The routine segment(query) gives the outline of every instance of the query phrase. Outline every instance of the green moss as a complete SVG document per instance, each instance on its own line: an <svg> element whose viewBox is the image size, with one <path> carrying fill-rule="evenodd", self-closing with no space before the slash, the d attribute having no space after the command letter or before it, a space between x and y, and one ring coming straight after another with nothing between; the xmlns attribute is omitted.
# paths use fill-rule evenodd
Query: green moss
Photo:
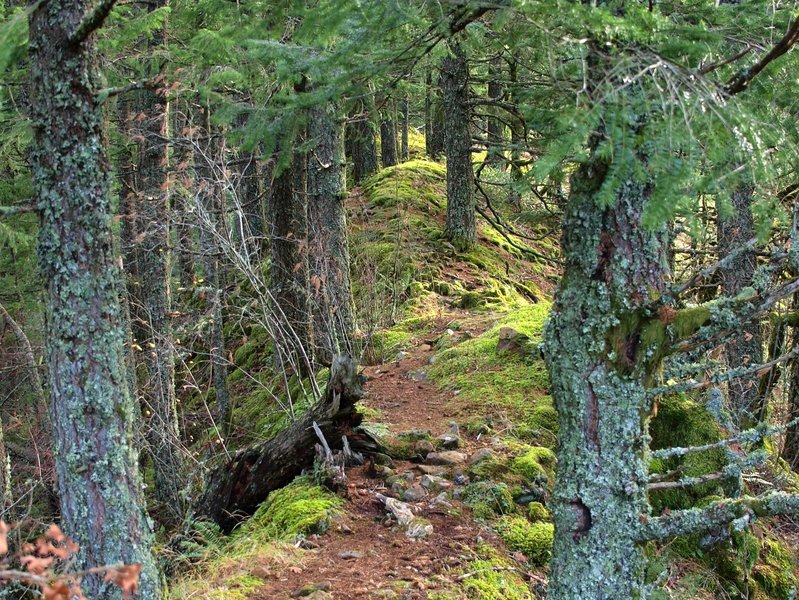
<svg viewBox="0 0 799 600"><path fill-rule="evenodd" d="M480 600L532 600L533 597L528 587L511 562L503 558L492 548L486 545L478 546L479 559L471 562L465 567L463 577L463 594L457 597L474 598Z"/></svg>
<svg viewBox="0 0 799 600"><path fill-rule="evenodd" d="M792 551L780 545L779 541L772 539L765 539L760 550L760 561L753 568L753 578L761 590L771 598L779 599L791 597L791 592L799 589L799 579L797 579L797 563Z"/></svg>
<svg viewBox="0 0 799 600"><path fill-rule="evenodd" d="M548 448L544 447L532 447L522 455L513 460L512 465L512 470L524 477L527 481L534 482L542 480L549 482L552 480L554 474L555 456L554 452Z"/></svg>
<svg viewBox="0 0 799 600"><path fill-rule="evenodd" d="M529 521L533 523L551 520L551 515L547 508L541 502L531 502L527 508L527 517Z"/></svg>
<svg viewBox="0 0 799 600"><path fill-rule="evenodd" d="M550 559L554 535L554 526L550 523L531 523L523 517L515 516L504 516L496 524L497 531L511 550L522 552L533 565L544 566Z"/></svg>
<svg viewBox="0 0 799 600"><path fill-rule="evenodd" d="M487 481L472 482L464 488L461 498L464 503L472 508L475 516L482 519L487 519L496 514L504 515L513 512L515 508L513 497L510 490L506 484Z"/></svg>
<svg viewBox="0 0 799 600"><path fill-rule="evenodd" d="M703 406L682 395L663 398L660 402L657 416L652 420L650 431L653 449L675 446L690 446L707 444L721 440L723 433L718 424ZM679 477L694 477L719 471L727 464L726 456L723 448L709 451L689 454L685 457L668 459L649 465L653 472L664 473L679 469ZM707 484L672 490L658 490L649 496L654 511L659 514L664 508L674 509L691 508L704 497L717 492L719 485L716 481Z"/></svg>
<svg viewBox="0 0 799 600"><path fill-rule="evenodd" d="M324 532L343 503L341 499L330 492L318 486L312 485L307 477L298 477L290 485L271 493L265 502L258 508L253 516L236 532L235 536L242 536L272 539L290 539L300 535Z"/></svg>
<svg viewBox="0 0 799 600"><path fill-rule="evenodd" d="M551 400L548 396L549 380L544 363L533 355L526 357L497 353L496 348L501 327L510 327L530 338L532 346L540 341L544 322L548 314L549 304L543 302L516 309L508 313L493 327L481 335L439 353L436 362L426 371L430 380L446 388L460 390L455 402L464 404L471 411L521 424L524 431L528 435L537 427L546 428L553 427L555 422ZM554 443L554 436L548 435L545 443Z"/></svg>

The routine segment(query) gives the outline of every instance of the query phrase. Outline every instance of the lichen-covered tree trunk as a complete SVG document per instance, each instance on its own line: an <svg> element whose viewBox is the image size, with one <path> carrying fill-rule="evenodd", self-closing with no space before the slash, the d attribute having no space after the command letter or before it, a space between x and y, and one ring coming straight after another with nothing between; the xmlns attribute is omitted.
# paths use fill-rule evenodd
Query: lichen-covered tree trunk
<svg viewBox="0 0 799 600"><path fill-rule="evenodd" d="M557 478L552 501L555 526L555 539L550 571L549 600L615 600L639 597L642 586L645 565L643 547L637 540L641 515L647 514L646 481L647 428L650 403L646 394L646 381L653 368L642 337L649 316L644 307L663 290L667 238L662 230L644 227L640 220L650 191L637 182L622 185L614 207L600 208L595 198L608 167L594 159L581 166L572 178L571 194L564 217L562 247L566 266L545 332L545 352L560 425Z"/></svg>
<svg viewBox="0 0 799 600"><path fill-rule="evenodd" d="M172 188L172 217L175 233L175 251L178 269L178 275L181 287L188 288L192 286L194 281L194 255L196 248L192 233L191 198L195 180L193 169L193 153L188 134L191 126L187 102L178 100L173 105L170 115L172 119L172 137L175 142L173 169L175 176Z"/></svg>
<svg viewBox="0 0 799 600"><path fill-rule="evenodd" d="M447 206L445 232L447 238L459 251L467 250L476 243L476 204L474 190L474 176L471 158L471 145L469 95L469 78L468 63L462 51L457 45L452 44L453 53L442 61L440 79L445 117L445 144L447 163Z"/></svg>
<svg viewBox="0 0 799 600"><path fill-rule="evenodd" d="M214 174L213 161L222 161L222 150L210 127L210 116L207 108L202 115L202 131L208 140L206 144L195 147L195 163L198 182L199 205L198 209L203 215L200 222L199 241L201 260L208 297L208 305L210 316L209 353L216 404L216 417L221 430L225 435L229 431L231 415L230 398L227 382L228 363L225 349L224 328L224 305L220 271L220 252L215 234L223 217L222 189Z"/></svg>
<svg viewBox="0 0 799 600"><path fill-rule="evenodd" d="M384 168L398 164L396 130L396 122L394 116L393 103L389 101L387 106L384 108L380 123L381 147L381 161Z"/></svg>
<svg viewBox="0 0 799 600"><path fill-rule="evenodd" d="M751 185L743 185L736 189L731 196L731 214L727 215L719 214L717 219L718 258L722 258L755 236L754 220L750 209L754 190ZM754 374L748 377L741 377L730 383L728 391L730 408L735 424L745 429L754 425L762 411L761 403L766 401L760 397L759 377ZM763 336L759 322L744 324L738 333L727 340L725 344L725 352L727 363L731 368L761 363L763 358ZM719 269L721 281L721 290L724 296L734 297L746 287L750 285L758 262L754 250L748 250L738 254L725 268Z"/></svg>
<svg viewBox="0 0 799 600"><path fill-rule="evenodd" d="M350 268L346 213L344 199L346 195L342 127L335 105L314 107L310 112L308 135L313 144L312 158L309 162L308 175L311 286L314 324L314 342L316 359L322 364L329 365L334 355L340 352L350 352L354 325L350 279Z"/></svg>
<svg viewBox="0 0 799 600"><path fill-rule="evenodd" d="M305 188L305 156L299 152L288 150L293 158L273 181L267 209L267 219L271 254L270 291L274 304L272 308L276 320L274 356L276 364L284 369L306 375L310 372L313 357L311 327L311 306L309 280L307 195Z"/></svg>
<svg viewBox="0 0 799 600"><path fill-rule="evenodd" d="M102 112L97 99L100 85L94 29L99 26L112 3L55 0L35 5L30 18L30 45L34 142L31 153L34 189L41 212L39 251L43 279L47 282L46 345L62 521L64 529L80 546L77 568L124 563L142 564L139 598L159 598L160 594L156 569L151 553L152 535L144 508L133 421L136 410L127 385L124 366L125 331L120 315L120 279L112 242L108 166L102 134ZM119 599L122 592L100 574L87 576L83 581L84 592L92 599Z"/></svg>
<svg viewBox="0 0 799 600"><path fill-rule="evenodd" d="M799 418L799 359L795 358L791 360L788 375L788 412L787 421L789 422ZM799 472L799 423L786 428L784 444L781 455L789 464L793 470ZM793 325L791 333L791 348L799 348L799 326ZM799 309L799 295L795 295L793 299L793 310Z"/></svg>
<svg viewBox="0 0 799 600"><path fill-rule="evenodd" d="M353 167L352 172L354 183L358 184L367 177L377 172L378 168L378 159L374 128L368 107L366 102L359 102L352 120L347 128L347 144Z"/></svg>

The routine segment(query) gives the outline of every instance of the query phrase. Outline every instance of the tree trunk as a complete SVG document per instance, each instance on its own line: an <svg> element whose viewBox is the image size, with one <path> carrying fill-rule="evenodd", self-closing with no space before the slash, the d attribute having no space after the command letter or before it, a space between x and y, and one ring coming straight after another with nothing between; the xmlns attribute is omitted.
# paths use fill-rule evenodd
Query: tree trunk
<svg viewBox="0 0 799 600"><path fill-rule="evenodd" d="M192 231L192 218L190 212L195 180L193 165L193 153L189 134L191 123L187 113L189 105L185 102L176 101L174 110L170 111L173 121L173 139L175 143L174 165L175 179L172 190L173 208L173 219L175 226L176 250L178 269L178 274L181 287L190 288L194 282L194 254L196 247Z"/></svg>
<svg viewBox="0 0 799 600"><path fill-rule="evenodd" d="M409 160L409 98L407 95L403 97L402 106L401 142L401 160L405 161Z"/></svg>
<svg viewBox="0 0 799 600"><path fill-rule="evenodd" d="M394 166L398 163L397 151L396 128L396 123L394 118L393 103L389 101L384 109L380 124L381 140L381 161L384 168Z"/></svg>
<svg viewBox="0 0 799 600"><path fill-rule="evenodd" d="M218 143L213 137L210 125L210 114L206 108L202 118L203 123L202 132L209 140L204 148L197 147L195 154L196 171L199 182L199 204L198 209L201 213L199 237L201 258L205 281L204 285L208 290L208 305L211 316L209 343L209 352L216 406L216 417L221 430L225 436L229 432L231 416L230 399L227 384L227 361L224 336L223 299L220 281L220 251L216 238L216 234L223 219L221 186L214 176L212 161L222 161L222 153Z"/></svg>
<svg viewBox="0 0 799 600"><path fill-rule="evenodd" d="M474 176L471 158L471 143L469 101L469 75L466 57L458 46L453 44L453 55L445 58L441 66L441 86L445 116L445 140L447 163L447 207L445 233L448 240L460 251L469 250L476 242L476 204L474 192Z"/></svg>
<svg viewBox="0 0 799 600"><path fill-rule="evenodd" d="M30 46L34 142L31 153L34 190L42 212L39 236L39 252L43 278L47 282L46 345L62 521L65 532L81 546L76 569L121 563L142 565L139 598L160 598L156 567L151 555L152 535L142 496L133 420L136 410L127 385L124 366L125 331L120 318L118 265L113 252L108 164L102 134L102 112L97 100L100 84L94 29L103 21L102 11L94 2L54 0L34 7L30 17ZM92 599L120 599L122 590L96 574L83 578L83 591ZM99 10L97 19L86 17Z"/></svg>
<svg viewBox="0 0 799 600"><path fill-rule="evenodd" d="M653 229L642 224L641 219L650 190L632 181L621 186L615 206L601 209L595 198L608 167L595 159L581 166L572 178L571 194L564 218L562 247L566 265L545 334L545 349L560 426L557 477L553 498L555 537L548 599L553 600L638 598L643 582L645 561L643 547L637 537L641 516L649 513L646 491L648 423L651 403L646 394L646 381L659 365L648 362L648 348L641 347L642 332L649 317L643 310L649 299L663 291L665 256L668 240L664 228Z"/></svg>
<svg viewBox="0 0 799 600"><path fill-rule="evenodd" d="M312 426L315 422L332 446L361 422L361 416L355 409L355 405L363 395L362 389L363 377L357 373L357 364L348 355L338 355L334 359L324 397L307 413L269 441L241 451L229 462L214 469L208 478L205 492L198 506L197 514L211 518L228 532L245 517L253 514L259 504L265 500L270 492L287 484L305 468L310 467L314 459L314 448L317 438Z"/></svg>
<svg viewBox="0 0 799 600"><path fill-rule="evenodd" d="M791 360L788 377L788 414L785 421L789 422L799 418L799 361L796 357ZM781 455L790 465L793 470L799 472L799 423L786 429L784 443ZM791 333L791 348L799 348L799 326L793 326ZM799 294L795 294L793 300L793 310L799 309Z"/></svg>
<svg viewBox="0 0 799 600"><path fill-rule="evenodd" d="M424 111L425 125L424 129L425 139L425 152L428 157L432 159L434 155L433 148L433 107L432 96L433 92L432 71L428 68L425 75L425 92Z"/></svg>
<svg viewBox="0 0 799 600"><path fill-rule="evenodd" d="M374 129L366 103L362 102L347 130L348 136L348 145L353 165L353 175L354 183L357 184L367 177L378 171L378 163Z"/></svg>
<svg viewBox="0 0 799 600"><path fill-rule="evenodd" d="M511 208L518 212L522 210L521 199L521 194L517 188L523 178L522 170L520 165L521 159L521 145L524 139L523 130L523 124L513 115L511 130L511 157L510 164L511 184L508 193L508 203ZM511 87L510 94L512 103L516 103L518 92L518 65L516 59L512 57L509 60L509 79L511 83Z"/></svg>
<svg viewBox="0 0 799 600"><path fill-rule="evenodd" d="M271 256L270 291L274 304L272 308L276 321L274 336L274 358L276 367L306 375L312 371L312 360L311 307L309 281L308 235L308 201L305 189L305 156L289 149L293 159L273 181L267 209ZM295 189L298 183L303 189Z"/></svg>
<svg viewBox="0 0 799 600"><path fill-rule="evenodd" d="M310 240L310 256L315 354L317 360L322 364L329 365L334 355L343 352L352 352L351 343L354 328L353 305L350 282L350 265L346 213L344 202L346 194L344 160L342 142L342 126L334 105L311 108L309 119L309 137L314 145L308 173Z"/></svg>
<svg viewBox="0 0 799 600"><path fill-rule="evenodd" d="M721 259L756 235L750 207L754 188L750 185L740 186L731 196L732 214L725 217L719 214L717 220L718 255ZM730 383L728 391L731 413L734 421L740 428L745 429L755 425L762 410L758 376L754 374L749 377L742 377ZM763 336L759 323L750 323L743 326L738 334L727 340L725 344L725 352L727 363L731 368L761 363L763 358ZM734 297L746 287L751 285L757 262L754 250L739 253L726 268L719 269L722 295L730 297Z"/></svg>
<svg viewBox="0 0 799 600"><path fill-rule="evenodd" d="M496 115L498 108L492 106L488 108L489 115L487 121L487 137L488 145L485 163L488 166L505 169L505 161L502 155L504 143L504 124ZM491 60L489 64L488 99L494 101L499 100L502 96L502 85L501 81L502 71L502 61L500 56Z"/></svg>
<svg viewBox="0 0 799 600"><path fill-rule="evenodd" d="M140 344L143 350L139 355L144 366L145 377L141 389L148 426L147 439L153 463L155 494L170 523L179 523L183 518L185 508L181 493L185 485L182 446L179 431L175 390L175 366L171 314L171 298L170 197L168 183L169 154L167 141L169 137L169 105L166 99L166 91L163 87L157 90L143 90L140 94L140 105L145 118L140 121L136 133L140 136L138 172L137 217L139 224L137 240L138 279L135 283L138 287ZM164 32L158 32L152 43L159 44ZM159 0L153 8L164 3Z"/></svg>

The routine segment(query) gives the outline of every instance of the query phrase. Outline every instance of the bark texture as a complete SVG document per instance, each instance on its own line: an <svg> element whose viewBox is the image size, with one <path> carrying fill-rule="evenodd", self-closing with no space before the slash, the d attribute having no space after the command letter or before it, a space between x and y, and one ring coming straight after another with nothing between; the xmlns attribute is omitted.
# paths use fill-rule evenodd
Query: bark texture
<svg viewBox="0 0 799 600"><path fill-rule="evenodd" d="M374 127L366 103L361 102L354 115L352 120L347 129L347 144L353 167L353 175L354 183L357 184L367 177L377 172L378 168L378 161Z"/></svg>
<svg viewBox="0 0 799 600"><path fill-rule="evenodd" d="M229 462L218 467L210 474L205 493L198 506L198 514L210 518L221 526L225 531L229 531L245 517L253 514L258 505L265 500L270 492L287 484L303 469L309 467L313 463L317 438L312 426L315 421L328 441L333 446L360 423L361 417L354 406L363 395L362 387L363 377L358 373L356 364L348 355L338 355L334 359L325 395L310 411L271 440L240 452Z"/></svg>
<svg viewBox="0 0 799 600"><path fill-rule="evenodd" d="M664 286L664 270L667 239L664 231L644 227L640 220L650 191L639 184L627 183L620 189L615 207L600 208L595 200L608 166L593 160L580 167L573 177L571 194L564 218L562 245L566 267L545 333L545 349L560 426L557 479L553 497L553 515L556 529L548 597L552 600L635 598L642 590L645 561L643 547L637 539L641 516L649 512L646 494L647 469L645 459L650 402L646 394L646 381L654 366L641 337L648 318L644 307Z"/></svg>
<svg viewBox="0 0 799 600"><path fill-rule="evenodd" d="M381 161L384 168L396 165L398 163L397 146L397 135L396 124L392 103L388 102L388 106L384 109L380 124L381 146Z"/></svg>
<svg viewBox="0 0 799 600"><path fill-rule="evenodd" d="M102 113L96 97L101 87L93 28L103 22L101 13L93 20L85 17L97 9L94 2L55 0L35 6L30 18L30 45L34 141L31 157L35 194L42 211L39 238L39 253L43 278L47 283L46 346L62 521L65 532L80 545L77 568L122 563L142 564L139 598L158 598L160 594L155 564L151 555L152 535L144 506L133 428L136 410L127 385L124 366L125 331L120 316L120 278L112 242L108 166L102 132ZM119 600L122 592L98 574L84 578L83 586L88 598Z"/></svg>
<svg viewBox="0 0 799 600"><path fill-rule="evenodd" d="M447 206L445 232L447 239L460 251L470 249L476 242L476 203L474 191L474 176L471 158L471 145L469 95L469 78L468 63L465 56L457 46L453 45L453 55L442 60L440 80L445 114L445 141L447 164Z"/></svg>
<svg viewBox="0 0 799 600"><path fill-rule="evenodd" d="M489 115L487 121L487 138L488 144L487 153L485 161L486 165L505 169L505 161L502 154L504 143L504 125L497 115L498 109L495 107L489 107ZM501 80L502 72L502 61L500 56L491 60L489 64L488 99L491 101L498 101L502 96L503 92Z"/></svg>
<svg viewBox="0 0 799 600"><path fill-rule="evenodd" d="M276 318L274 357L276 364L289 371L306 375L310 373L312 360L311 311L309 280L307 195L305 189L305 156L295 151L291 161L273 181L267 209L271 259L270 291L273 302L272 310Z"/></svg>
<svg viewBox="0 0 799 600"><path fill-rule="evenodd" d="M407 95L403 97L402 104L401 140L401 160L406 162L409 158L409 130L410 126L409 117L409 98Z"/></svg>
<svg viewBox="0 0 799 600"><path fill-rule="evenodd" d="M752 201L753 189L751 185L745 185L735 190L731 197L732 212L727 216L718 215L717 223L718 256L722 258L755 236L754 222L750 207ZM755 374L749 377L742 377L730 383L728 389L730 409L734 422L743 429L753 426L762 412L759 377ZM726 363L733 368L762 362L764 340L760 325L756 322L745 324L738 333L725 342ZM738 254L726 268L719 269L722 293L726 296L733 297L750 285L758 262L753 249Z"/></svg>
<svg viewBox="0 0 799 600"><path fill-rule="evenodd" d="M314 107L309 114L309 138L314 144L308 171L311 288L314 326L314 350L316 358L322 364L329 365L334 355L343 352L351 352L351 343L354 326L353 307L350 280L350 265L346 213L344 202L346 194L342 126L334 105Z"/></svg>

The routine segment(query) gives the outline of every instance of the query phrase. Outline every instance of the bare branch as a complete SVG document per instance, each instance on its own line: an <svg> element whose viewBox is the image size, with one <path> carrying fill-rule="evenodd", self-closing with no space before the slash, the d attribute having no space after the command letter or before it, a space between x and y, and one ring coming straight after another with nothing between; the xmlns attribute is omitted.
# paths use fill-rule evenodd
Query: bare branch
<svg viewBox="0 0 799 600"><path fill-rule="evenodd" d="M747 89L750 82L764 69L773 61L788 52L799 40L799 17L797 17L790 26L786 33L763 58L750 68L742 69L726 84L725 89L726 93L731 96L741 92Z"/></svg>
<svg viewBox="0 0 799 600"><path fill-rule="evenodd" d="M83 17L73 32L69 35L68 40L71 44L76 45L82 43L84 40L101 26L111 11L117 0L100 0L98 4L89 12Z"/></svg>
<svg viewBox="0 0 799 600"><path fill-rule="evenodd" d="M97 93L96 101L98 105L103 104L108 98L137 90L146 89L155 89L163 80L163 75L160 74L152 78L145 80L130 83L124 86L105 88L101 90Z"/></svg>
<svg viewBox="0 0 799 600"><path fill-rule="evenodd" d="M36 204L27 204L23 204L12 206L0 206L0 217L32 213L38 213L40 209Z"/></svg>

